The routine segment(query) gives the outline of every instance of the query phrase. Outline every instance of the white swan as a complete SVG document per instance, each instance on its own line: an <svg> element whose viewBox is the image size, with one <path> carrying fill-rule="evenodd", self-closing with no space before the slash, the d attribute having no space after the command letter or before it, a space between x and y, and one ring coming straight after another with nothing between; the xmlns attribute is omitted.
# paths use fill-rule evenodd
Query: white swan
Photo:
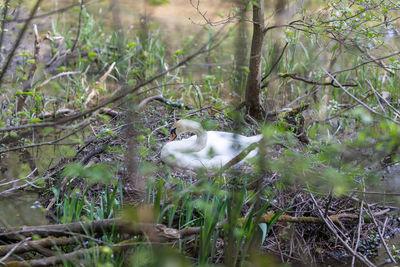
<svg viewBox="0 0 400 267"><path fill-rule="evenodd" d="M171 166L185 169L196 170L203 168L210 169L217 169L223 166L240 153L244 149L253 143L257 142L262 138L262 134L250 137L227 132L215 131L205 131L202 127L200 123L189 120L180 120L174 123L171 132L172 136L169 143L165 144L161 151L161 157L162 161ZM179 135L186 132L192 132L197 135L178 141L172 141ZM243 163L247 159L251 158L257 155L257 150L252 150L239 164Z"/></svg>

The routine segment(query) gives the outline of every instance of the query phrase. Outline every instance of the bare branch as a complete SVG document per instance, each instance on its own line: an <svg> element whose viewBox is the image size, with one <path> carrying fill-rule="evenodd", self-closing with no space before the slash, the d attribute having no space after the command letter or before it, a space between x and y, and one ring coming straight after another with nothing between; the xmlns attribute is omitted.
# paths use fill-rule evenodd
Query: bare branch
<svg viewBox="0 0 400 267"><path fill-rule="evenodd" d="M391 121L397 124L400 124L400 122L393 119L385 115L381 114L377 112L369 106L353 95L348 91L336 80L334 76L328 72L323 68L322 68L328 76L332 78L339 86L343 91L357 102L372 113L382 117Z"/></svg>
<svg viewBox="0 0 400 267"><path fill-rule="evenodd" d="M156 95L142 100L139 104L137 108L139 111L143 109L149 102L154 101L158 101L170 106L178 108L183 108L187 110L193 110L193 108L192 106L181 103L173 102L167 99L166 99L161 95Z"/></svg>
<svg viewBox="0 0 400 267"><path fill-rule="evenodd" d="M379 99L378 98L379 103L382 101L384 101L389 107L391 109L398 115L396 116L400 116L400 111L398 110L389 103L390 102L386 100L388 99L386 99L380 94L379 94L373 86L370 80L366 80L366 81L369 85L370 86L372 91L377 95Z"/></svg>
<svg viewBox="0 0 400 267"><path fill-rule="evenodd" d="M203 18L206 23L198 23L194 22L190 17L189 20L194 24L202 26L207 25L208 25L213 27L227 24L232 22L236 22L240 21L241 15L241 13L247 11L244 9L240 10L240 8L238 8L240 11L234 14L230 12L227 17L227 19L225 19L218 21L214 22L210 20L210 19L206 17L207 11L202 12L200 9L200 0L190 0L190 4L194 7L199 15Z"/></svg>
<svg viewBox="0 0 400 267"><path fill-rule="evenodd" d="M215 44L210 47L208 42L199 48L196 52L182 60L174 66L166 70L139 84L132 88L128 84L124 84L121 89L121 94L113 96L107 99L98 105L94 107L82 112L60 120L53 122L46 122L7 127L0 128L0 132L4 132L32 128L40 128L50 126L57 127L61 128L60 124L63 124L75 120L92 113L103 107L104 107L121 99L128 95L136 92L144 86L149 84L162 77L168 73L186 64L193 59L199 55L207 52L212 50L220 44L229 34L226 34L218 40ZM213 39L220 35L221 31L225 28L221 28L213 37Z"/></svg>
<svg viewBox="0 0 400 267"><path fill-rule="evenodd" d="M268 76L269 78L269 76L276 67L280 61L289 43L287 41L286 43L281 52L281 53L276 61L272 66L270 70L261 80L262 83Z"/></svg>
<svg viewBox="0 0 400 267"><path fill-rule="evenodd" d="M378 232L379 235L382 242L384 246L385 250L389 257L392 262L393 263L397 263L390 251L388 247L382 232L378 224L372 211L371 212L371 208L367 205L368 213L369 213L371 217L373 222L377 228Z"/></svg>
<svg viewBox="0 0 400 267"><path fill-rule="evenodd" d="M396 74L395 73L394 71L387 67L385 63L381 60L383 59L376 58L367 50L369 49L364 49L357 43L355 43L356 47L362 52L366 54L370 60L376 64L381 67L386 71L392 75Z"/></svg>
<svg viewBox="0 0 400 267"><path fill-rule="evenodd" d="M349 87L355 87L359 85L355 84L346 84L340 85L334 84L334 80L333 80L330 82L320 82L308 79L304 77L298 75L294 73L281 73L277 75L277 77L272 80L274 80L278 78L287 78L287 77L304 82L308 84L323 86L331 86L336 88L340 88L340 86ZM264 88L268 86L269 82L267 82L261 87Z"/></svg>
<svg viewBox="0 0 400 267"><path fill-rule="evenodd" d="M364 201L362 200L361 200L359 216L358 222L357 233L357 237L355 241L353 238L354 250L355 251L357 251L359 242L360 241L360 237L361 229L363 222L364 222L363 217ZM352 261L352 267L354 267L355 260L355 256L353 254ZM365 187L364 186L363 191L365 191Z"/></svg>
<svg viewBox="0 0 400 267"><path fill-rule="evenodd" d="M47 13L41 14L33 17L32 19L37 19L46 17L51 16L51 15L65 12L71 9L76 6L80 6L80 3L75 3L68 6L58 9L51 11ZM20 19L10 19L6 21L8 22L17 22L19 23L27 21L30 18L24 18ZM87 5L101 1L99 0L91 0L93 1L86 2L85 5Z"/></svg>
<svg viewBox="0 0 400 267"><path fill-rule="evenodd" d="M314 204L316 207L321 219L325 222L325 224L328 228L336 237L351 254L356 257L367 266L371 267L375 267L376 265L369 261L368 258L363 255L352 249L349 245L337 232L328 219L324 217L322 212L319 206L312 193L310 191L310 195Z"/></svg>
<svg viewBox="0 0 400 267"><path fill-rule="evenodd" d="M8 7L10 0L7 0L4 2L3 15L1 23L0 36L0 49L2 48L4 33L6 23L6 19L8 11Z"/></svg>
<svg viewBox="0 0 400 267"><path fill-rule="evenodd" d="M28 237L26 238L15 245L14 245L12 249L10 249L8 253L2 258L0 260L0 265L5 265L5 260L20 247L27 241L33 239L30 237Z"/></svg>
<svg viewBox="0 0 400 267"><path fill-rule="evenodd" d="M14 151L31 148L35 147L44 146L53 145L79 132L89 125L93 121L88 121L90 122L87 122L77 129L66 135L57 139L51 141L34 144L27 145L9 148L8 149L0 150L0 154L6 153L7 152Z"/></svg>
<svg viewBox="0 0 400 267"><path fill-rule="evenodd" d="M22 91L23 92L29 92L31 89L33 84L35 72L36 72L37 67L39 59L40 45L40 38L38 32L36 23L35 25L34 23L33 28L35 38L34 45L34 54L33 56L34 62L31 67L29 72L28 77L23 86ZM25 94L20 94L22 95L18 95L17 99L18 99L17 107L17 111L21 111L26 101L27 95Z"/></svg>
<svg viewBox="0 0 400 267"><path fill-rule="evenodd" d="M36 3L32 9L30 14L23 27L20 31L18 36L14 44L12 49L9 54L7 59L1 70L0 75L0 86L1 86L3 78L16 51L29 25L39 7L42 0L37 0L37 2Z"/></svg>
<svg viewBox="0 0 400 267"><path fill-rule="evenodd" d="M74 51L77 44L79 40L82 24L82 13L84 1L82 0L80 0L80 10L79 15L78 28L77 32L76 37L72 46L70 50L72 52Z"/></svg>
<svg viewBox="0 0 400 267"><path fill-rule="evenodd" d="M68 72L65 72L59 73L54 76L51 77L43 82L34 88L38 89L44 86L53 80L54 80L61 77L65 76L70 75L80 74L82 72L78 71L72 71Z"/></svg>
<svg viewBox="0 0 400 267"><path fill-rule="evenodd" d="M346 69L334 72L332 72L332 75L335 75L340 73L354 70L364 65L374 62L378 61L395 56L400 54L400 51L399 51L392 54L378 58L371 59L353 67Z"/></svg>

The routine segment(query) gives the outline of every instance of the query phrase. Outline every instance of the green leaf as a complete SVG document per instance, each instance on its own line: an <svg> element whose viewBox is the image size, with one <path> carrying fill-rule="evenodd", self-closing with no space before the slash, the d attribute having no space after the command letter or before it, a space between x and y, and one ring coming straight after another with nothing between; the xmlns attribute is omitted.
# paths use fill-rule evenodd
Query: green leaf
<svg viewBox="0 0 400 267"><path fill-rule="evenodd" d="M42 122L43 120L39 118L32 118L29 122L28 124L37 123L38 122Z"/></svg>
<svg viewBox="0 0 400 267"><path fill-rule="evenodd" d="M72 158L76 155L76 151L70 147L68 146L62 146L60 149L61 154L66 158Z"/></svg>
<svg viewBox="0 0 400 267"><path fill-rule="evenodd" d="M84 173L84 177L88 179L90 183L97 183L99 182L109 184L114 182L113 177L113 171L114 171L111 165L107 164L97 164L85 169Z"/></svg>
<svg viewBox="0 0 400 267"><path fill-rule="evenodd" d="M241 68L244 72L249 73L250 72L249 67L245 66L242 66Z"/></svg>
<svg viewBox="0 0 400 267"><path fill-rule="evenodd" d="M16 95L20 95L33 96L33 92L26 92L18 91L17 90Z"/></svg>
<svg viewBox="0 0 400 267"><path fill-rule="evenodd" d="M109 184L114 182L113 177L114 168L109 164L97 164L90 167L86 167L79 163L74 163L67 165L63 172L63 175L69 177L77 177L84 178L88 179L90 183L96 183L100 182Z"/></svg>
<svg viewBox="0 0 400 267"><path fill-rule="evenodd" d="M78 163L71 163L66 166L63 171L63 175L69 177L77 177L81 175L84 171L84 167L82 164Z"/></svg>
<svg viewBox="0 0 400 267"><path fill-rule="evenodd" d="M252 2L253 6L257 7L261 6L260 5L259 1L255 0L250 1Z"/></svg>
<svg viewBox="0 0 400 267"><path fill-rule="evenodd" d="M75 139L72 140L77 143L78 143L83 146L84 144L85 146L85 144L84 140L83 140L79 138Z"/></svg>
<svg viewBox="0 0 400 267"><path fill-rule="evenodd" d="M63 66L58 68L57 67L57 71L62 72L64 72L68 70L68 68Z"/></svg>
<svg viewBox="0 0 400 267"><path fill-rule="evenodd" d="M128 49L133 47L137 46L137 43L129 43L127 46Z"/></svg>
<svg viewBox="0 0 400 267"><path fill-rule="evenodd" d="M42 131L42 133L45 137L46 136L51 133L54 132L54 128L52 127L45 127Z"/></svg>
<svg viewBox="0 0 400 267"><path fill-rule="evenodd" d="M143 142L147 140L146 139L143 135L138 135L137 138L138 143L139 142Z"/></svg>
<svg viewBox="0 0 400 267"><path fill-rule="evenodd" d="M260 246L262 245L265 239L267 234L267 230L268 228L266 223L260 223L258 224L262 231L262 237Z"/></svg>
<svg viewBox="0 0 400 267"><path fill-rule="evenodd" d="M108 122L106 121L110 121L110 117L106 115L100 114L98 114L98 117L102 120Z"/></svg>
<svg viewBox="0 0 400 267"><path fill-rule="evenodd" d="M183 54L183 51L181 50L177 50L174 54L174 56L176 56L180 54Z"/></svg>
<svg viewBox="0 0 400 267"><path fill-rule="evenodd" d="M154 6L168 4L169 2L169 0L151 0L150 3L150 5Z"/></svg>
<svg viewBox="0 0 400 267"><path fill-rule="evenodd" d="M290 36L294 36L292 32L290 30L286 30L285 33Z"/></svg>
<svg viewBox="0 0 400 267"><path fill-rule="evenodd" d="M149 162L144 161L140 164L139 169L139 173L142 175L149 175L153 174L157 171L157 167L153 164Z"/></svg>
<svg viewBox="0 0 400 267"><path fill-rule="evenodd" d="M132 79L128 80L128 84L127 82L128 86L134 87L136 85L137 81L135 79Z"/></svg>
<svg viewBox="0 0 400 267"><path fill-rule="evenodd" d="M338 45L334 45L331 49L331 51L335 51L340 47Z"/></svg>
<svg viewBox="0 0 400 267"><path fill-rule="evenodd" d="M94 52L89 52L88 55L88 57L92 60L96 59L98 56L98 54Z"/></svg>
<svg viewBox="0 0 400 267"><path fill-rule="evenodd" d="M36 185L40 187L44 187L46 184L44 180L45 179L40 178L35 181Z"/></svg>

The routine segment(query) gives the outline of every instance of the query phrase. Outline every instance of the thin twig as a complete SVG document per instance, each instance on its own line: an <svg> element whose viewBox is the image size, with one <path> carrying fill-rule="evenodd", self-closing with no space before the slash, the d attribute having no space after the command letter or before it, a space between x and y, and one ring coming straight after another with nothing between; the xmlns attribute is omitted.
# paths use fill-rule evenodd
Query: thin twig
<svg viewBox="0 0 400 267"><path fill-rule="evenodd" d="M26 176L22 178L11 180L13 181L10 181L0 184L0 187L9 185L17 182L23 180L29 180L27 179L31 177L29 176L32 176L36 171L36 169L34 170Z"/></svg>
<svg viewBox="0 0 400 267"><path fill-rule="evenodd" d="M367 79L366 81L369 85L374 93L377 95L378 95L379 99L383 100L397 115L398 116L400 116L400 114L399 110L398 110L389 103L390 102L386 100L388 99L386 99L380 94L379 94L373 86L370 80ZM379 102L380 104L380 101Z"/></svg>
<svg viewBox="0 0 400 267"><path fill-rule="evenodd" d="M318 86L318 88L314 90L313 90L306 94L298 97L287 105L286 104L286 108L290 107L291 106L297 102L305 98L318 92L322 87ZM315 88L314 86L313 88Z"/></svg>
<svg viewBox="0 0 400 267"><path fill-rule="evenodd" d="M368 61L366 61L360 64L350 68L334 72L333 71L332 75L340 74L339 73L351 71L356 69L362 66L376 61L376 60L380 60L392 57L400 54L400 51L394 53L389 55L383 56L379 58L372 59Z"/></svg>
<svg viewBox="0 0 400 267"><path fill-rule="evenodd" d="M202 26L207 25L214 27L217 26L221 25L225 25L231 22L235 21L239 21L242 14L242 13L246 11L245 8L234 14L231 12L228 14L227 19L225 19L218 21L214 22L209 19L206 17L207 11L201 12L200 7L199 9L200 4L200 0L191 0L189 1L193 8L195 8L198 14L203 18L206 23L198 23L194 22L189 16L189 20L194 24ZM196 3L193 2L197 1L196 2Z"/></svg>
<svg viewBox="0 0 400 267"><path fill-rule="evenodd" d="M330 117L323 120L314 120L313 123L325 123L337 117L343 116L339 113L342 113L353 108L358 106L359 104L360 103L356 103L337 111L337 114L334 115ZM361 101L365 101L366 100L373 95L370 91L366 96L361 99Z"/></svg>
<svg viewBox="0 0 400 267"><path fill-rule="evenodd" d="M287 41L286 43L282 50L280 55L276 61L273 65L270 70L261 80L262 83L268 76L269 78L269 76L276 67L280 61L289 43Z"/></svg>
<svg viewBox="0 0 400 267"><path fill-rule="evenodd" d="M362 216L363 212L364 201L362 198L360 205L360 209L358 222L357 233L357 237L355 241L354 247L354 251L357 251L360 240L361 228L364 221ZM354 267L355 261L355 257L353 254L351 266ZM363 191L365 191L365 187L364 186Z"/></svg>
<svg viewBox="0 0 400 267"><path fill-rule="evenodd" d="M368 206L367 205L368 212L371 217L373 222L377 228L378 232L379 235L383 245L384 245L385 250L392 262L393 263L397 263L393 256L392 255L388 247L384 237L380 228L377 222L373 213L372 212L370 207Z"/></svg>
<svg viewBox="0 0 400 267"><path fill-rule="evenodd" d="M326 218L324 217L322 212L319 206L312 193L310 191L309 193L316 207L321 219L325 222L325 224L328 228L336 237L350 253L356 257L363 263L367 266L373 267L377 266L368 260L368 258L363 255L352 249L349 245L341 236L337 234L337 232L328 219L330 217Z"/></svg>
<svg viewBox="0 0 400 267"><path fill-rule="evenodd" d="M56 75L51 77L43 82L34 88L38 89L44 86L53 80L54 80L63 76L79 74L82 72L79 71L72 71L68 72L65 72L59 73Z"/></svg>
<svg viewBox="0 0 400 267"><path fill-rule="evenodd" d="M0 259L0 265L5 265L5 262L4 261L16 250L27 241L33 239L30 237L28 237L26 238L15 245L4 257Z"/></svg>
<svg viewBox="0 0 400 267"><path fill-rule="evenodd" d="M161 95L155 95L142 100L139 104L137 108L139 111L143 109L149 102L154 101L158 101L170 106L178 108L183 108L187 110L193 110L193 107L189 105L182 103L173 102L167 99L166 99Z"/></svg>
<svg viewBox="0 0 400 267"><path fill-rule="evenodd" d="M333 82L337 80L333 80L329 82L321 82L308 79L304 77L298 75L294 73L282 73L277 75L281 78L285 78L289 77L295 80L303 81L303 82L314 85L327 86L331 86L336 88L340 88L340 87L340 85L333 84L335 83ZM359 85L355 84L343 84L341 86L346 87L355 87Z"/></svg>
<svg viewBox="0 0 400 267"><path fill-rule="evenodd" d="M391 196L400 196L400 193L396 193L382 192L372 191L368 191L364 192L356 190L352 190L351 192L356 193L360 193L374 195Z"/></svg>
<svg viewBox="0 0 400 267"><path fill-rule="evenodd" d="M92 113L103 107L122 99L128 95L134 93L144 86L149 84L162 77L168 73L186 64L193 59L199 55L211 50L215 49L229 34L227 33L219 40L213 46L209 47L209 43L206 43L201 47L194 53L181 61L174 66L162 72L143 82L132 88L127 84L123 85L121 92L123 92L119 95L112 96L96 106L80 113L71 116L66 118L61 119L55 122L46 122L7 127L0 128L0 132L6 132L10 131L26 129L31 128L40 128L50 126L62 128L60 125L77 119L83 117ZM214 38L219 35L224 28L222 28L217 32L215 33Z"/></svg>
<svg viewBox="0 0 400 267"><path fill-rule="evenodd" d="M77 44L79 40L82 24L82 13L84 1L82 0L80 0L80 10L79 15L78 30L76 36L76 37L70 51L72 52L74 51Z"/></svg>
<svg viewBox="0 0 400 267"><path fill-rule="evenodd" d="M40 14L36 16L33 17L33 19L37 19L46 17L51 16L51 15L65 12L71 9L76 6L78 6L81 4L79 3L74 3L74 4L51 11L47 13ZM10 19L6 21L8 22L17 22L19 23L27 21L30 18L23 18L19 19ZM94 4L92 3L100 2L100 0L91 0L93 1L86 2L85 5Z"/></svg>
<svg viewBox="0 0 400 267"><path fill-rule="evenodd" d="M245 159L248 155L249 153L258 148L261 142L262 141L258 141L251 144L244 149L236 156L223 166L220 169L214 177L218 176L234 165L240 162Z"/></svg>
<svg viewBox="0 0 400 267"><path fill-rule="evenodd" d="M25 149L42 146L54 145L54 144L59 142L73 135L82 130L91 123L92 123L92 121L88 121L90 122L87 122L77 129L66 135L57 139L51 141L34 144L27 145L14 147L8 149L0 150L0 154L6 153L7 152L20 150Z"/></svg>
<svg viewBox="0 0 400 267"><path fill-rule="evenodd" d="M29 25L39 7L42 0L37 0L37 1L33 8L32 9L30 14L23 27L20 31L15 43L14 44L12 49L9 54L6 62L3 66L0 73L0 86L1 88L2 81L4 76L19 45L23 38L24 34L28 28Z"/></svg>
<svg viewBox="0 0 400 267"><path fill-rule="evenodd" d="M27 80L25 81L23 85L22 92L28 92L31 90L33 83L35 74L39 60L40 44L40 38L38 32L37 25L33 23L33 29L35 38L34 45L34 52L33 56L34 62L30 68ZM22 94L17 97L18 101L17 106L17 110L18 112L22 110L25 104L27 98L27 94Z"/></svg>
<svg viewBox="0 0 400 267"><path fill-rule="evenodd" d="M393 119L392 118L385 115L377 112L369 106L356 97L348 91L338 82L334 76L328 72L323 68L322 68L327 75L332 78L332 80L338 84L338 85L344 92L369 111L374 114L389 120L397 124L400 124L400 122Z"/></svg>
<svg viewBox="0 0 400 267"><path fill-rule="evenodd" d="M374 56L369 53L368 49L364 49L357 43L355 43L355 46L362 52L366 54L368 58L369 58L376 64L392 75L396 74L395 73L393 70L386 66L386 64L380 59L375 58Z"/></svg>
<svg viewBox="0 0 400 267"><path fill-rule="evenodd" d="M3 11L3 15L1 23L0 36L0 53L2 53L1 49L2 49L3 40L5 27L7 14L8 12L8 7L10 0L6 0L4 3Z"/></svg>

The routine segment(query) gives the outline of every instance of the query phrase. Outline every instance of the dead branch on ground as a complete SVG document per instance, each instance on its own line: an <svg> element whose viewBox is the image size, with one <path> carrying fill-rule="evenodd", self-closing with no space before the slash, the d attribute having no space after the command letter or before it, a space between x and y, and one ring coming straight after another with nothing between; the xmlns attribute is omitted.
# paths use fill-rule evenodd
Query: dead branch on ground
<svg viewBox="0 0 400 267"><path fill-rule="evenodd" d="M153 101L158 101L163 103L169 106L182 109L183 108L187 110L193 110L193 107L189 105L183 103L175 102L169 100L165 98L161 95L156 95L144 99L140 102L137 108L137 110L141 110L149 103Z"/></svg>
<svg viewBox="0 0 400 267"><path fill-rule="evenodd" d="M348 244L347 240L348 239L342 235L344 234L339 234L340 232L335 228L333 223L330 217L324 217L323 213L318 204L312 193L310 191L310 195L314 204L315 205L320 216L320 218L328 228L336 237L340 242L350 253L367 266L371 267L375 267L375 264L368 260L368 258L360 253L352 249L350 245Z"/></svg>
<svg viewBox="0 0 400 267"><path fill-rule="evenodd" d="M159 224L135 222L117 218L118 219L108 219L89 222L76 222L65 224L48 225L38 226L27 226L14 228L0 229L0 239L9 244L0 246L0 255L22 254L31 251L35 251L45 256L44 258L29 260L25 262L17 261L13 261L5 262L5 264L13 264L13 266L43 266L43 264L56 264L64 260L73 261L85 254L101 248L96 246L89 248L84 248L70 253L62 254L57 251L51 250L52 247L57 247L78 244L82 241L94 238L83 235L88 232L94 235L100 235L112 229L121 234L129 234L125 238L134 235L145 235L150 243L157 243L164 244L177 241L189 236L196 235L201 233L201 227L186 227L180 230L172 228ZM295 217L287 215L280 215L277 221L288 223L307 224L311 223L318 224L326 224L329 228L353 255L368 266L374 266L365 257L349 246L333 227L335 225L342 227L341 219L359 220L360 216L356 214L342 213L324 217L319 207L320 217L306 216L301 216ZM129 240L125 240L121 243L109 246L116 252L123 247L130 247L140 243ZM275 212L269 212L260 217L259 223L269 223L275 216ZM220 222L216 224L216 229L223 229L226 222ZM32 241L28 239L34 235L41 236L43 239ZM385 214L389 209L372 214L376 216ZM239 226L247 219L245 218L239 218L237 222ZM315 206L317 201L312 196ZM101 244L102 240L94 242ZM20 243L21 238L26 239Z"/></svg>

